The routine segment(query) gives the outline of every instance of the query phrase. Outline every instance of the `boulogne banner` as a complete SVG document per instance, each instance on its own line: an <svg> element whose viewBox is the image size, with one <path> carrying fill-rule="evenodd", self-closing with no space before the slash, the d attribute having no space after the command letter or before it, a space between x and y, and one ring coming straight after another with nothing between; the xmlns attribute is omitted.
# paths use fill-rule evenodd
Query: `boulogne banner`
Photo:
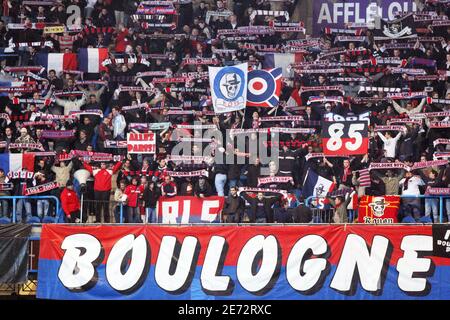
<svg viewBox="0 0 450 320"><path fill-rule="evenodd" d="M396 12L406 12L417 11L416 3L412 0L395 1L385 0L378 1L364 0L336 0L321 0L319 1L314 1L313 14L313 34L317 36L324 27L337 28L345 28L345 23L373 23L374 19L374 16L379 15L384 19L389 20L394 20Z"/></svg>
<svg viewBox="0 0 450 320"><path fill-rule="evenodd" d="M212 196L203 198L194 196L177 196L173 197L163 197L159 198L157 208L157 218L159 223L171 224L202 223L216 223L220 222L220 213L223 208L224 202L224 197L216 196Z"/></svg>
<svg viewBox="0 0 450 320"><path fill-rule="evenodd" d="M310 226L148 226L76 226L43 224L39 262L37 297L45 299L165 299L201 300L214 299L352 299L356 300L367 299L450 299L450 225L398 225L376 226L352 225Z"/></svg>

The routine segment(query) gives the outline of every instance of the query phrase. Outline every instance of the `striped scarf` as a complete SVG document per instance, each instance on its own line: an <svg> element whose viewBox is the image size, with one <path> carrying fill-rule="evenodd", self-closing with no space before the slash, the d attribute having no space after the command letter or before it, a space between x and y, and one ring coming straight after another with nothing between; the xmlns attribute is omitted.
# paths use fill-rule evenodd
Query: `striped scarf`
<svg viewBox="0 0 450 320"><path fill-rule="evenodd" d="M265 10L254 10L250 16L250 20L254 20L257 15L269 16L278 17L285 17L285 21L289 21L289 12L287 11L283 11Z"/></svg>
<svg viewBox="0 0 450 320"><path fill-rule="evenodd" d="M148 66L150 65L150 62L147 60L143 58L139 57L135 58L121 58L105 59L102 63L103 66L107 66L113 64L113 65L120 64L127 64L131 63L136 64L136 63L141 64Z"/></svg>

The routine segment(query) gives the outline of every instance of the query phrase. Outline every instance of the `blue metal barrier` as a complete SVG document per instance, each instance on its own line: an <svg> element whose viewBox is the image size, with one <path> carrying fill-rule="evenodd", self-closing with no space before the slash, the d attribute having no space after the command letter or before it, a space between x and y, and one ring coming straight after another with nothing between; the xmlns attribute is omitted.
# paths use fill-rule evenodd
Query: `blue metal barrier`
<svg viewBox="0 0 450 320"><path fill-rule="evenodd" d="M16 201L22 199L30 200L32 199L43 200L47 200L51 199L55 200L56 208L56 215L58 215L60 210L60 200L55 196L0 196L0 200L13 200L13 202L12 223L16 223L17 219L16 218Z"/></svg>
<svg viewBox="0 0 450 320"><path fill-rule="evenodd" d="M450 195L420 195L416 196L412 195L400 195L400 198L405 199L439 199L439 223L442 223L443 221L444 203L444 199L450 199ZM311 208L311 201L314 199L319 199L319 198L323 199L324 197L311 196L306 199L305 200L305 204L306 206ZM350 212L350 216L353 218L351 221L356 217L355 212L357 210L347 210Z"/></svg>

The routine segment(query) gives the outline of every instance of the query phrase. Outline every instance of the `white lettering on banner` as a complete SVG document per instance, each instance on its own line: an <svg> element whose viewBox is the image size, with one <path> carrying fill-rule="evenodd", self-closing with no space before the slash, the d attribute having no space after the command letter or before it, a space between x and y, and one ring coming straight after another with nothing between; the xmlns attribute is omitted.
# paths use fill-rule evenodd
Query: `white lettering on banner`
<svg viewBox="0 0 450 320"><path fill-rule="evenodd" d="M58 273L58 277L62 284L68 289L75 292L88 290L95 285L98 277L96 267L103 259L103 251L102 246L99 240L92 236L87 234L75 234L65 238L61 245L61 249L65 251Z"/></svg>
<svg viewBox="0 0 450 320"><path fill-rule="evenodd" d="M217 214L212 214L210 213L210 209L215 208L219 208L220 206L220 204L218 200L205 200L203 203L201 215L201 220L204 221L212 222L217 219Z"/></svg>
<svg viewBox="0 0 450 320"><path fill-rule="evenodd" d="M334 276L330 285L330 287L339 291L352 294L356 289L357 279L356 275L358 272L361 285L365 290L374 293L379 291L386 275L387 269L388 259L386 259L390 243L388 238L380 236L374 236L372 246L369 251L365 239L358 235L350 234L347 238ZM385 257L385 259L380 259L380 257ZM382 274L383 270L385 274Z"/></svg>
<svg viewBox="0 0 450 320"><path fill-rule="evenodd" d="M387 5L378 6L376 1L371 2L366 6L360 2L354 1L356 2L346 2L322 3L317 18L317 24L331 24L355 22L356 23L372 23L375 21L375 17L379 16L390 21L395 19L398 12L417 12L417 6L415 1L391 2ZM365 11L365 17L360 14Z"/></svg>
<svg viewBox="0 0 450 320"><path fill-rule="evenodd" d="M190 212L191 202L190 200L183 200L183 210L182 219L182 223L185 224L189 223ZM177 202L178 204L178 201Z"/></svg>
<svg viewBox="0 0 450 320"><path fill-rule="evenodd" d="M199 243L197 238L188 235L183 242L181 246L176 237L170 236L164 236L162 239L158 256L155 268L155 279L158 286L164 290L174 294L180 294L186 291L190 286L193 276L194 276L198 253L200 249Z"/></svg>
<svg viewBox="0 0 450 320"><path fill-rule="evenodd" d="M212 295L229 295L234 287L234 283L229 276L222 276L221 274L228 249L228 245L224 237L216 236L212 236L208 246L207 253L206 253L200 279L202 288L205 293Z"/></svg>
<svg viewBox="0 0 450 320"><path fill-rule="evenodd" d="M127 235L119 240L114 246L109 255L106 265L106 278L111 287L123 294L128 294L133 292L141 286L146 279L149 269L149 265L147 262L150 258L149 246L144 235L140 235L135 239L135 235ZM128 260L132 260L124 274L122 268L123 264L127 265Z"/></svg>
<svg viewBox="0 0 450 320"><path fill-rule="evenodd" d="M289 255L286 266L286 276L289 283L295 290L305 294L312 294L311 290L317 291L321 288L327 272L324 272L329 265L326 259L318 257L324 255L328 252L328 248L326 240L320 236L316 235L309 235L300 239L293 247ZM316 256L318 258L311 259L312 255ZM305 255L309 253L308 257Z"/></svg>
<svg viewBox="0 0 450 320"><path fill-rule="evenodd" d="M397 271L399 272L398 283L399 288L409 294L425 294L432 288L426 278L431 271L432 262L430 258L418 258L418 252L432 252L433 248L433 241L431 236L418 235L416 236L405 236L402 241L401 248L404 252L404 256L397 261ZM421 273L420 277L414 274L416 273Z"/></svg>
<svg viewBox="0 0 450 320"><path fill-rule="evenodd" d="M178 208L179 206L178 201L166 201L162 203L162 223L165 224L175 224L177 223L178 213Z"/></svg>
<svg viewBox="0 0 450 320"><path fill-rule="evenodd" d="M236 264L236 280L230 275L222 274L229 247L226 237L212 236L205 250L205 256L200 273L200 283L205 294L226 296L233 293L236 281L248 292L256 296L264 295L273 288L280 274L282 252L279 241L275 236L256 235L247 241L240 252ZM359 280L364 291L378 295L384 287L393 248L388 238L380 235L375 235L370 246L360 235L348 234L329 287L347 295L355 295ZM162 236L159 248L153 248L157 253L155 271L155 282L160 288L171 294L180 294L188 290L196 273L200 251L200 242L196 236L186 236L181 243L176 236ZM151 262L151 249L145 235L128 234L113 244L106 261L106 282L115 290L123 294L129 294L141 288L148 276ZM81 292L89 290L95 286L99 277L97 267L103 262L105 255L102 243L90 234L72 234L63 240L61 247L64 252L57 276L62 285L72 292ZM330 270L329 255L330 247L324 238L318 235L306 235L295 242L287 257L286 268L286 278L291 287L300 294L307 295L315 293L321 289ZM428 294L432 287L426 278L431 276L434 269L431 258L421 256L433 254L433 237L424 235L412 235L403 237L400 247L404 255L397 260L396 269L398 273L397 282L399 288L407 294L415 296ZM450 236L446 234L443 239L447 241Z"/></svg>
<svg viewBox="0 0 450 320"><path fill-rule="evenodd" d="M266 237L261 234L250 239L244 246L239 256L237 264L237 277L239 282L244 289L256 295L263 295L267 292L272 289L279 275L281 264L281 254L277 240L273 235Z"/></svg>

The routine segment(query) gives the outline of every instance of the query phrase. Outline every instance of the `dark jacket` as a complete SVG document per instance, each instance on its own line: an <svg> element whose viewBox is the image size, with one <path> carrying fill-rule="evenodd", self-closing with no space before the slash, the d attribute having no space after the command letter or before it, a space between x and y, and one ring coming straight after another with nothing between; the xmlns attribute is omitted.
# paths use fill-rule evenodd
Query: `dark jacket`
<svg viewBox="0 0 450 320"><path fill-rule="evenodd" d="M226 198L224 203L223 214L226 215L235 215L235 221L239 221L243 214L245 209L245 203L243 199L241 197L237 196L234 197L230 195Z"/></svg>
<svg viewBox="0 0 450 320"><path fill-rule="evenodd" d="M251 207L250 212L250 222L255 222L257 218L266 218L268 223L273 223L274 219L273 211L271 207L274 204L281 199L281 195L274 197L268 198L264 198L260 201L257 197L253 198L244 193L243 196L250 204ZM257 216L258 206L261 202L263 204L265 216Z"/></svg>

